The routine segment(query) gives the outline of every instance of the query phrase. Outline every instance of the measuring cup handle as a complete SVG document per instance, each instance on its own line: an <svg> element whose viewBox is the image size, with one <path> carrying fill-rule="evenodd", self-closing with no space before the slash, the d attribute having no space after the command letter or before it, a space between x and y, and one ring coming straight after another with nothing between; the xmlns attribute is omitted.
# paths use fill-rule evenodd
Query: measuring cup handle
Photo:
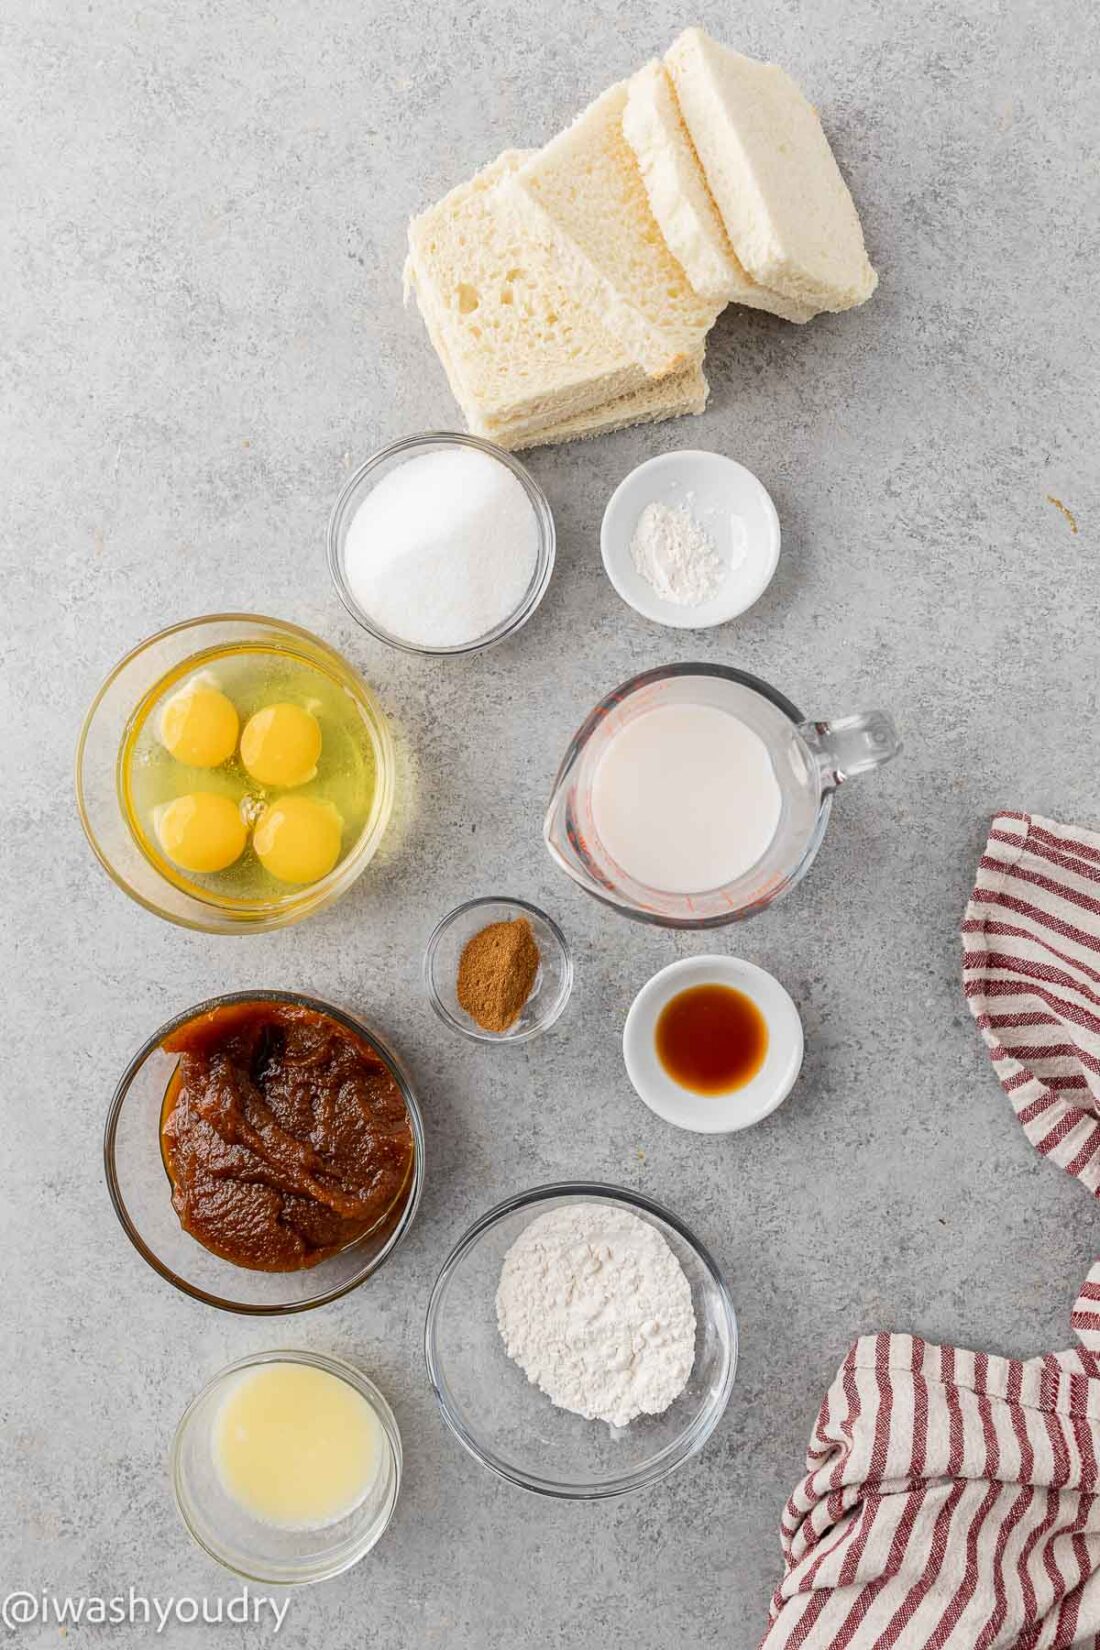
<svg viewBox="0 0 1100 1650"><path fill-rule="evenodd" d="M852 777L879 767L897 755L901 749L901 741L891 718L885 712L874 711L830 721L812 721L801 724L799 731L817 759L825 783L831 788Z"/></svg>

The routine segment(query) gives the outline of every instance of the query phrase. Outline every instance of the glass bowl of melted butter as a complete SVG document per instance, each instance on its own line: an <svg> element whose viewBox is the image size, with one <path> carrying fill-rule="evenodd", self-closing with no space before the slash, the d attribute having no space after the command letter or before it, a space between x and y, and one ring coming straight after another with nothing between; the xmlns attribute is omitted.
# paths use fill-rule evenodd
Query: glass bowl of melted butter
<svg viewBox="0 0 1100 1650"><path fill-rule="evenodd" d="M180 1421L171 1451L170 1470L178 1510L191 1536L215 1561L246 1579L289 1587L329 1579L358 1563L383 1535L396 1504L402 1474L402 1446L395 1418L382 1393L364 1374L343 1360L303 1351L279 1350L245 1358L221 1371L191 1402Z"/></svg>
<svg viewBox="0 0 1100 1650"><path fill-rule="evenodd" d="M395 751L387 721L372 690L336 652L311 633L279 620L249 615L214 615L173 626L142 643L118 664L99 690L85 719L76 757L76 794L83 827L97 856L114 881L131 897L158 915L189 928L222 933L269 930L296 922L344 894L376 853L394 806Z"/></svg>

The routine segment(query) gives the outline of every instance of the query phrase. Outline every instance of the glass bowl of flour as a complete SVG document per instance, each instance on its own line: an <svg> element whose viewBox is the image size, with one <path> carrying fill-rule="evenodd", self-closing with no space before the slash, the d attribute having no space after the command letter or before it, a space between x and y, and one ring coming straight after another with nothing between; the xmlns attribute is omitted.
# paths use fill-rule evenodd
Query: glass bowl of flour
<svg viewBox="0 0 1100 1650"><path fill-rule="evenodd" d="M596 1499L620 1495L656 1483L701 1449L723 1414L733 1388L737 1358L737 1320L728 1290L710 1254L678 1217L646 1197L609 1185L569 1182L535 1188L496 1206L472 1225L446 1260L429 1299L425 1337L428 1372L444 1418L464 1447L494 1473L533 1492L566 1499Z"/></svg>

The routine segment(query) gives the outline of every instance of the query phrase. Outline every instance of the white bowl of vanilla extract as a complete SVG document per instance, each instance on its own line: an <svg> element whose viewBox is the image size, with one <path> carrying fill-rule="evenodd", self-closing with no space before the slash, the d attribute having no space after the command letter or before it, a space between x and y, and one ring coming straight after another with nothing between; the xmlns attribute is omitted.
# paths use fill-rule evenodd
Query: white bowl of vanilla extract
<svg viewBox="0 0 1100 1650"><path fill-rule="evenodd" d="M779 981L759 966L732 956L711 955L680 959L651 978L636 995L624 1026L623 1051L627 1073L638 1095L651 1110L675 1127L703 1134L730 1134L760 1123L780 1106L799 1078L804 1046L801 1020L794 1001Z"/></svg>

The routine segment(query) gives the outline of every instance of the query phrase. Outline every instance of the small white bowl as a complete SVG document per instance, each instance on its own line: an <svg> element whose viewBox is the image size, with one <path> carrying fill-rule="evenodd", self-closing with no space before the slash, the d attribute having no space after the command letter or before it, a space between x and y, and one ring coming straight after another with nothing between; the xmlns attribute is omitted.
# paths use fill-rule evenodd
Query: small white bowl
<svg viewBox="0 0 1100 1650"><path fill-rule="evenodd" d="M744 612L762 595L775 573L780 551L780 526L775 506L763 485L748 469L725 455L701 450L685 450L656 456L634 469L615 490L605 510L601 531L601 551L607 575L620 596L646 619L675 628L700 629L722 624ZM638 519L647 505L659 501L671 507L687 507L711 539L727 573L717 597L696 606L664 600L635 567L631 547Z"/></svg>
<svg viewBox="0 0 1100 1650"><path fill-rule="evenodd" d="M770 974L752 963L726 955L707 955L679 960L652 977L637 995L628 1014L623 1032L623 1054L628 1075L639 1097L656 1114L673 1125L696 1133L723 1134L735 1132L757 1123L777 1109L793 1087L801 1068L804 1044L802 1026L797 1007L783 986ZM701 1095L681 1086L666 1072L657 1055L655 1037L657 1019L669 1000L685 989L704 984L722 984L740 991L752 999L765 1019L768 1030L768 1047L761 1070L746 1084L725 1094Z"/></svg>

